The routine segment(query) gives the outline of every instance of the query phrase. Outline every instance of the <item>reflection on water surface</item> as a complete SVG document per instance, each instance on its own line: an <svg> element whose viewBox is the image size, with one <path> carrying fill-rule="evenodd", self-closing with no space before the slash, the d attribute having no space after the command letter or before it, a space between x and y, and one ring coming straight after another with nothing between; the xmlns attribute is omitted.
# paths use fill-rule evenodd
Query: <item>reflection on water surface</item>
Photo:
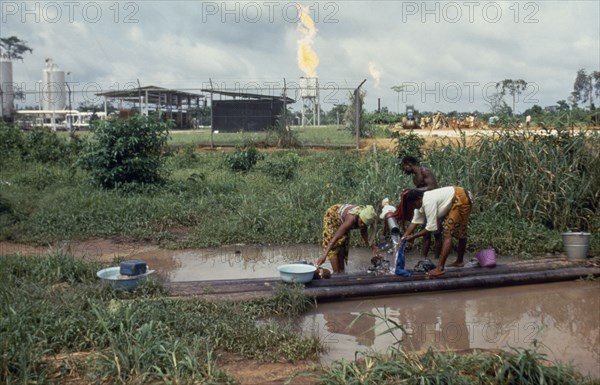
<svg viewBox="0 0 600 385"><path fill-rule="evenodd" d="M369 349L384 351L396 341L391 334L381 334L393 325L385 325L381 319L386 317L404 326L408 334L398 331L397 338L402 339L401 346L408 351L423 351L432 346L443 349L459 350L482 349L496 349L509 350L513 347L531 348L535 342L548 359L572 363L580 371L600 378L600 282L570 282L458 291L402 295L390 297L319 304L318 308L304 317L303 328L306 332L317 332L327 345L329 352L322 357L324 363L343 358L352 361L356 351L365 351ZM364 313L378 315L373 317Z"/></svg>

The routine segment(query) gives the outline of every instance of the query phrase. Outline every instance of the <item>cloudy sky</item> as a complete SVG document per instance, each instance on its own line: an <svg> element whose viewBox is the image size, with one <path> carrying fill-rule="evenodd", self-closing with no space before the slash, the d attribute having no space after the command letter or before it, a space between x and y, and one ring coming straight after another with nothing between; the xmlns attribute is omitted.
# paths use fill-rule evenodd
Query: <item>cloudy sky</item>
<svg viewBox="0 0 600 385"><path fill-rule="evenodd" d="M367 91L366 108L371 111L380 105L394 112L409 103L424 111L489 111L487 101L494 92L496 82L506 79L523 79L529 84L515 105L518 113L536 104L547 106L569 97L577 70L583 67L588 72L600 69L600 1L311 1L307 2L257 1L228 2L218 1L9 1L1 0L0 37L16 36L27 42L34 52L13 64L13 80L28 92L35 93L47 58L51 58L63 71L72 73L66 78L77 92L77 100L101 101L93 95L101 90L120 89L151 85L195 91L208 87L212 79L214 88L280 94L285 80L292 98L300 98L296 93L299 78L305 75L298 63L299 40L309 47L319 60L315 70L321 87L320 98L325 110L338 103L346 103L348 92L366 79L363 88ZM301 19L298 4L304 6L316 29L308 39L306 29L299 28ZM404 93L392 91L392 86L404 86ZM31 94L27 104L36 103Z"/></svg>

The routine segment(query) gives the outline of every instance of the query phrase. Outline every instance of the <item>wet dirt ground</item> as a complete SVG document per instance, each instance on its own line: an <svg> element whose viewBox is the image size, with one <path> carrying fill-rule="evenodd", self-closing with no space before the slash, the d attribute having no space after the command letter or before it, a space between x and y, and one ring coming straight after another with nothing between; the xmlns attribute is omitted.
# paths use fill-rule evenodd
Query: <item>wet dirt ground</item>
<svg viewBox="0 0 600 385"><path fill-rule="evenodd" d="M317 308L303 317L300 324L305 333L318 335L327 347L327 352L321 356L321 365L340 359L353 360L356 352L374 350L383 351L398 341L404 350L423 351L431 346L457 351L510 349L515 347L532 348L534 344L550 359L571 363L580 371L600 379L600 282L579 281L559 283L430 293L409 294L378 298L371 298L319 304ZM285 263L315 260L321 248L316 245L264 246L250 245L235 245L218 248L195 250L164 250L155 245L105 239L98 239L82 242L71 242L58 245L36 247L0 242L0 254L45 255L56 251L90 260L114 262L115 258L144 260L160 280L176 282L221 279L278 277L277 266ZM306 363L295 365L274 363L269 366L229 357L221 361L223 366L244 384L265 383L280 383L299 371L309 371L312 364ZM366 271L371 264L371 251L363 248L353 248L350 252L349 272ZM383 321L386 317L405 326L407 333L380 334L388 328ZM411 269L421 257L416 249L407 253L406 268ZM291 384L311 384L315 381L299 376ZM498 263L509 262L513 258L498 256ZM452 254L447 261L455 260Z"/></svg>

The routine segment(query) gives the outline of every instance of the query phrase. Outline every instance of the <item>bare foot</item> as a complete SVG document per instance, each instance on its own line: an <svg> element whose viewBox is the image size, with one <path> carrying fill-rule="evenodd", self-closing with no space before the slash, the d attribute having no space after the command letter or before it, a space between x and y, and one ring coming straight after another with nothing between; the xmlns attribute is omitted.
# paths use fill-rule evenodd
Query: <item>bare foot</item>
<svg viewBox="0 0 600 385"><path fill-rule="evenodd" d="M463 267L464 265L464 263L462 262L454 262L450 264L448 264L448 266L455 267Z"/></svg>
<svg viewBox="0 0 600 385"><path fill-rule="evenodd" d="M440 270L436 268L437 269L432 270L427 273L427 276L431 278L436 278L441 276L445 274L445 272L444 270Z"/></svg>

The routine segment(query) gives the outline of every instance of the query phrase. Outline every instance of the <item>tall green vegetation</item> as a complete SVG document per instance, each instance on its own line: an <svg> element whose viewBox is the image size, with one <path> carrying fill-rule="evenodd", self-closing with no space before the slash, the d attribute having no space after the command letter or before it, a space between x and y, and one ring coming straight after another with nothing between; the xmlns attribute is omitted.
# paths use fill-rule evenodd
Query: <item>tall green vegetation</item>
<svg viewBox="0 0 600 385"><path fill-rule="evenodd" d="M261 154L254 145L250 143L244 145L236 146L235 150L231 153L225 153L225 160L230 169L234 171L246 172L252 169L256 164L260 160L264 158L264 154Z"/></svg>
<svg viewBox="0 0 600 385"><path fill-rule="evenodd" d="M395 144L394 149L394 153L399 160L406 156L413 156L419 159L423 157L423 147L426 141L423 137L416 134L411 130L407 133L402 131L395 131L391 134Z"/></svg>
<svg viewBox="0 0 600 385"><path fill-rule="evenodd" d="M534 349L514 349L510 352L490 353L476 351L472 353L465 354L437 351L431 348L425 352L409 353L398 347L401 341L398 335L407 335L404 327L388 317L384 309L384 313L365 313L356 317L372 317L379 321L377 328L383 330L381 334L390 334L396 338L396 344L391 346L386 353L366 352L352 362L342 361L334 362L331 366L314 375L321 385L370 384L393 385L397 384L418 385L537 385L543 384L552 385L593 385L599 383L590 377L582 376L571 367L562 363L550 361L544 354L539 353Z"/></svg>
<svg viewBox="0 0 600 385"><path fill-rule="evenodd" d="M154 184L164 181L164 158L163 154L168 140L170 124L162 122L150 117L135 116L128 119L110 119L99 123L94 132L94 139L90 141L88 151L81 159L82 166L90 172L94 181L105 188L113 188L127 183L146 184Z"/></svg>
<svg viewBox="0 0 600 385"><path fill-rule="evenodd" d="M118 236L157 241L168 247L203 247L237 243L283 244L318 243L321 237L323 212L332 204L346 202L377 205L385 196L397 204L399 192L412 185L412 179L401 171L396 156L402 152L408 155L422 154L421 158L434 172L440 185L462 185L476 194L470 225L469 251L493 246L502 254L537 254L562 250L560 232L567 230L586 230L593 233L590 254L597 255L600 251L600 218L598 211L600 136L597 131L581 132L564 129L553 135L512 131L497 131L493 137L460 138L450 139L426 146L416 136L404 135L393 152L370 149L366 151L344 150L316 151L265 150L247 147L230 151L196 152L190 145L177 151L163 153L160 159L168 173L159 174L167 182L142 189L103 189L88 182L95 172L72 166L77 151L61 160L36 155L21 144L38 134L0 130L0 135L11 139L3 142L14 155L5 157L0 172L0 239L42 243L71 239ZM54 153L54 139L36 149L41 154ZM76 141L59 137L57 143L67 146ZM382 223L376 223L374 237L381 231ZM352 242L361 243L357 236Z"/></svg>
<svg viewBox="0 0 600 385"><path fill-rule="evenodd" d="M494 137L480 136L467 146L466 140L449 141L430 151L428 159L432 167L440 175L441 185L458 184L466 186L476 193L477 209L482 210L492 210L502 215L521 219L532 225L541 225L552 230L564 231L568 229L590 231L598 228L600 181L600 149L599 144L600 136L596 133L559 130L557 134L507 131L498 131Z"/></svg>
<svg viewBox="0 0 600 385"><path fill-rule="evenodd" d="M73 163L79 155L84 143L76 137L72 138L68 138L61 137L45 128L37 127L30 132L26 133L11 125L0 123L0 165L8 166L15 162L30 162L44 164L59 164L67 166Z"/></svg>
<svg viewBox="0 0 600 385"><path fill-rule="evenodd" d="M578 70L573 87L574 89L571 95L572 100L574 105L589 102L589 107L591 111L594 107L593 100L594 102L594 97L600 99L600 71L592 71L589 75L584 68Z"/></svg>
<svg viewBox="0 0 600 385"><path fill-rule="evenodd" d="M522 79L504 79L496 84L496 87L500 96L500 97L504 97L507 93L512 97L512 106L511 113L513 114L515 113L516 101L521 93L527 89L527 82Z"/></svg>
<svg viewBox="0 0 600 385"><path fill-rule="evenodd" d="M217 354L224 353L262 361L294 361L317 358L320 350L318 339L314 337L302 337L290 321L313 306L298 287L287 285L277 288L274 297L243 303L224 302L214 303L191 299L168 298L156 282L148 280L131 293L118 291L102 284L94 275L100 265L59 254L48 257L0 256L0 384L108 383L113 384L152 384L233 383L232 379L216 364Z"/></svg>

